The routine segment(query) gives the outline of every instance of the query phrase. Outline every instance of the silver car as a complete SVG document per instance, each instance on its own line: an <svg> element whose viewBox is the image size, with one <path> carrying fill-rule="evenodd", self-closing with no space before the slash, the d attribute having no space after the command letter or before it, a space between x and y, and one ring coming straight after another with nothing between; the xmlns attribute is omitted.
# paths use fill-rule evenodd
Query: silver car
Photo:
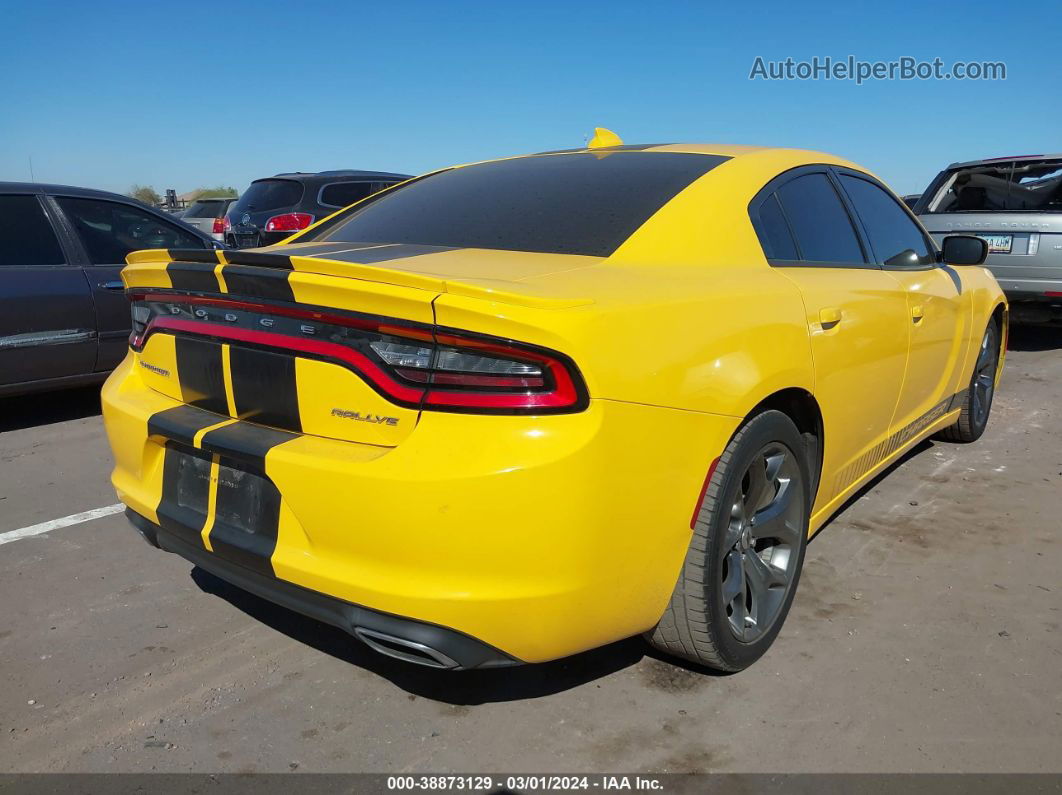
<svg viewBox="0 0 1062 795"><path fill-rule="evenodd" d="M224 218L229 208L237 199L233 198L202 198L194 201L186 209L182 211L180 217L187 223L210 235L219 242L224 240Z"/></svg>
<svg viewBox="0 0 1062 795"><path fill-rule="evenodd" d="M1062 154L1005 157L951 164L932 181L913 209L938 244L949 234L974 234L988 242L989 254L986 265L994 274L1011 302L1011 318L1018 321L1035 322L1062 321Z"/></svg>

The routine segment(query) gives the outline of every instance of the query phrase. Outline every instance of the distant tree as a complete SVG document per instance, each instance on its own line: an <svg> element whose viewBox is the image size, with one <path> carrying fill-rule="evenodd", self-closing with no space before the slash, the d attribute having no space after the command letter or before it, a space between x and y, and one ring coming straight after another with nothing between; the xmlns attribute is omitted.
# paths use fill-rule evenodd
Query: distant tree
<svg viewBox="0 0 1062 795"><path fill-rule="evenodd" d="M135 184L128 190L128 195L145 203L153 206L161 204L163 200L159 193L151 187Z"/></svg>
<svg viewBox="0 0 1062 795"><path fill-rule="evenodd" d="M239 195L236 189L230 186L219 186L221 185L210 188L201 188L194 192L195 199L206 198L235 198Z"/></svg>

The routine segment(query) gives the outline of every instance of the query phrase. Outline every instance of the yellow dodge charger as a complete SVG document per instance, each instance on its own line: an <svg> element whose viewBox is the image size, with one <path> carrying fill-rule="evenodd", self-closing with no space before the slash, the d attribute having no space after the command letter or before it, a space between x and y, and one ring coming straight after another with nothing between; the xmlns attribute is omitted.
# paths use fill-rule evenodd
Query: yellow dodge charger
<svg viewBox="0 0 1062 795"><path fill-rule="evenodd" d="M938 248L900 201L874 175L838 157L807 151L712 145L626 145L604 131L586 148L474 163L415 178L342 210L276 246L241 251L135 251L122 274L134 319L129 355L103 388L104 416L116 463L112 480L132 522L149 542L266 599L344 629L382 654L440 668L465 669L547 661L641 633L665 652L717 669L738 671L760 658L776 637L794 598L808 539L858 489L928 435L973 442L985 429L1006 346L1007 305L994 278L981 265L987 245L976 237L953 236Z"/></svg>

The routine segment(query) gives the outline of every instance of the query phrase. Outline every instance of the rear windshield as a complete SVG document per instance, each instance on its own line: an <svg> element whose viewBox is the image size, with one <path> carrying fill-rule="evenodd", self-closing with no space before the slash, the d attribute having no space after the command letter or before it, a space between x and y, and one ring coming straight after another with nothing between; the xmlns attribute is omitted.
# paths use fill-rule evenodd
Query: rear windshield
<svg viewBox="0 0 1062 795"><path fill-rule="evenodd" d="M947 172L929 200L923 213L987 212L1062 212L1062 159L1037 161L1002 161L961 168Z"/></svg>
<svg viewBox="0 0 1062 795"><path fill-rule="evenodd" d="M194 202L186 209L182 215L185 218L216 218L222 216L228 200L222 199L215 200L198 200Z"/></svg>
<svg viewBox="0 0 1062 795"><path fill-rule="evenodd" d="M297 181L281 179L263 179L252 183L231 209L235 212L253 212L274 210L289 207L296 204L303 198L303 184Z"/></svg>
<svg viewBox="0 0 1062 795"><path fill-rule="evenodd" d="M634 152L629 151L535 156L490 162L445 171L408 183L335 218L299 241L395 243L608 256L645 221L686 186L728 158L714 155Z"/></svg>

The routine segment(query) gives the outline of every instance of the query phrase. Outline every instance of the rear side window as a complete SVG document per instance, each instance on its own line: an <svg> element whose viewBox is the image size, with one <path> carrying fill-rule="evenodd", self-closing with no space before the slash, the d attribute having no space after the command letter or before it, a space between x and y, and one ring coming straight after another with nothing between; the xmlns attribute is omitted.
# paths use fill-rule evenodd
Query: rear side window
<svg viewBox="0 0 1062 795"><path fill-rule="evenodd" d="M253 182L243 194L232 208L232 212L262 212L285 208L295 205L302 200L304 189L303 184L297 181L284 179L264 179Z"/></svg>
<svg viewBox="0 0 1062 795"><path fill-rule="evenodd" d="M342 183L335 183L324 186L321 190L319 200L321 204L336 207L345 207L370 195L378 188L377 184L370 182L346 182Z"/></svg>
<svg viewBox="0 0 1062 795"><path fill-rule="evenodd" d="M760 241L767 259L790 260L798 260L799 256L790 229L782 211L776 195L772 193L762 204L759 209L760 225Z"/></svg>
<svg viewBox="0 0 1062 795"><path fill-rule="evenodd" d="M0 195L0 266L37 266L65 264L65 258L57 238L37 196L33 195Z"/></svg>
<svg viewBox="0 0 1062 795"><path fill-rule="evenodd" d="M720 156L682 153L621 152L542 155L502 160L451 169L410 182L320 227L299 240L416 244L446 247L467 247L549 253L608 256L678 192L728 158Z"/></svg>
<svg viewBox="0 0 1062 795"><path fill-rule="evenodd" d="M801 261L842 264L865 263L864 256L849 215L836 191L824 173L812 173L797 177L782 185L775 193L794 236Z"/></svg>
<svg viewBox="0 0 1062 795"><path fill-rule="evenodd" d="M871 246L879 263L889 268L923 267L932 264L935 260L919 227L892 197L879 187L867 180L842 173L840 180L862 222Z"/></svg>
<svg viewBox="0 0 1062 795"><path fill-rule="evenodd" d="M995 162L960 168L946 174L922 212L929 214L963 212L1062 212L1062 160L1043 160L1039 161L1011 161Z"/></svg>
<svg viewBox="0 0 1062 795"><path fill-rule="evenodd" d="M149 249L205 248L204 242L198 237L138 208L117 202L87 198L57 197L57 201L73 225L93 265L124 264L126 255L134 250Z"/></svg>

